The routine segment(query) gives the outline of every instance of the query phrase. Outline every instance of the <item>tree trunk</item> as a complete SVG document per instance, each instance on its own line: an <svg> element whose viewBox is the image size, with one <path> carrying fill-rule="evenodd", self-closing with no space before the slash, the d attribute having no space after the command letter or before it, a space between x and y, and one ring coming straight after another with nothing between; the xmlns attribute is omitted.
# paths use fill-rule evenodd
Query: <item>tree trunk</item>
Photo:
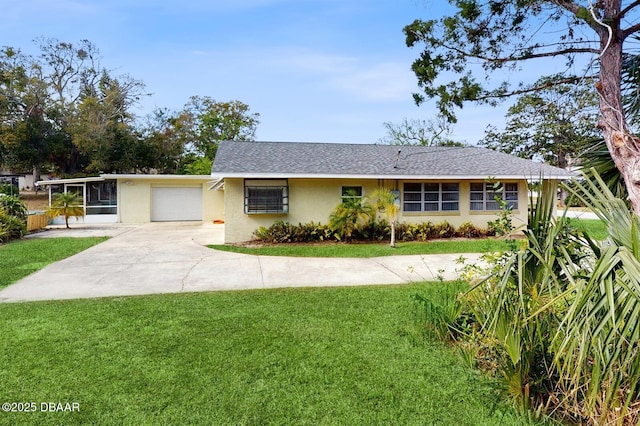
<svg viewBox="0 0 640 426"><path fill-rule="evenodd" d="M39 179L39 174L37 166L33 166L32 172L33 180L33 189L36 194L38 193L38 187L36 184Z"/></svg>
<svg viewBox="0 0 640 426"><path fill-rule="evenodd" d="M391 230L390 243L390 247L394 248L396 247L395 236L395 220L392 220L390 226L391 224Z"/></svg>
<svg viewBox="0 0 640 426"><path fill-rule="evenodd" d="M599 62L600 69L599 80L596 85L599 95L600 118L597 126L602 130L604 139L614 162L623 177L629 196L631 206L636 215L640 215L640 139L629 131L624 114L620 84L621 78L623 37L619 21L613 17L617 16L620 10L620 0L606 0L601 2L604 8L604 21L611 25L612 34L611 38L608 29L602 26L597 28L600 38L602 51Z"/></svg>

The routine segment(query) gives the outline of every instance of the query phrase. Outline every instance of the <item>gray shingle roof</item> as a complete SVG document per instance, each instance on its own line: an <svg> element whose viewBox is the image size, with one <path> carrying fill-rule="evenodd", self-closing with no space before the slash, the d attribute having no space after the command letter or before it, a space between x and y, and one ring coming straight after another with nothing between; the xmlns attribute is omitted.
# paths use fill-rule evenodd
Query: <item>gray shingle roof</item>
<svg viewBox="0 0 640 426"><path fill-rule="evenodd" d="M271 142L242 142L222 141L219 146L212 169L212 175L219 178L230 177L263 177L267 176L296 177L342 177L346 176L380 178L443 177L449 176L453 177L484 178L488 177L535 178L542 175L546 178L570 178L571 173L559 168L479 147L437 147L358 144Z"/></svg>

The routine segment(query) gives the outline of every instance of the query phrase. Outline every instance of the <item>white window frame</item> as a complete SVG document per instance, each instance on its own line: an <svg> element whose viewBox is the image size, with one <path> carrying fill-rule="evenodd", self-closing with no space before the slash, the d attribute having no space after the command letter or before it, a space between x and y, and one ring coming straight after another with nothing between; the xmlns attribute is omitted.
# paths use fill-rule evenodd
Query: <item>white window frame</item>
<svg viewBox="0 0 640 426"><path fill-rule="evenodd" d="M347 199L362 199L364 194L363 187L358 185L344 185L342 186L341 187L341 199L343 202ZM357 194L358 195L349 195L347 192L351 190L355 190Z"/></svg>
<svg viewBox="0 0 640 426"><path fill-rule="evenodd" d="M245 179L244 184L244 210L245 214L287 214L289 211L289 188L287 179ZM275 198L279 201L274 202ZM276 196L272 195L279 194ZM262 193L262 195L257 194Z"/></svg>
<svg viewBox="0 0 640 426"><path fill-rule="evenodd" d="M403 196L402 211L405 213L421 213L444 212L460 212L460 184L457 182L405 182L403 185ZM420 185L420 191L416 190L410 191L406 190L406 185ZM418 210L410 210L406 208L410 205L419 206ZM455 199L444 200L454 194L456 195ZM409 194L412 194L415 199L407 200ZM449 185L455 186L455 190L446 187ZM427 209L426 206L430 206L434 208Z"/></svg>
<svg viewBox="0 0 640 426"><path fill-rule="evenodd" d="M494 190L495 183L479 182L472 182L470 185L470 211L497 211L501 209L498 203L495 199L500 193ZM505 182L503 183L499 183L502 188L502 196L501 198L507 201L507 207L517 211L519 203L519 186L517 182ZM476 188L480 185L482 185L482 190Z"/></svg>

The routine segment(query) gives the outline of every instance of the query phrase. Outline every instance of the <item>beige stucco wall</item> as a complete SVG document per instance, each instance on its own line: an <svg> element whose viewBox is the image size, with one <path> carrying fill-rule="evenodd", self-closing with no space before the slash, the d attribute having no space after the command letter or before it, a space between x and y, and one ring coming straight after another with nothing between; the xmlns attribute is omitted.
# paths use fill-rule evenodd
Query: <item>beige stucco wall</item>
<svg viewBox="0 0 640 426"><path fill-rule="evenodd" d="M224 186L225 226L225 241L229 243L247 241L253 239L253 232L261 226L268 227L276 221L281 220L295 224L313 222L327 223L330 214L341 199L341 186L362 186L365 196L377 187L377 181L350 179L289 179L289 214L244 214L244 179L238 178L226 178Z"/></svg>
<svg viewBox="0 0 640 426"><path fill-rule="evenodd" d="M363 180L355 179L289 179L289 214L244 214L244 180L240 178L226 178L225 182L224 197L225 219L225 242L230 243L247 241L253 239L253 232L261 226L268 227L277 220L282 220L293 224L313 222L328 223L329 215L341 201L341 186L362 186L364 197L370 194L378 187L383 185L391 189L402 189L404 181ZM486 227L488 222L496 219L496 211L471 212L469 199L470 181L462 181L460 185L460 210L456 212L408 213L399 212L399 222L417 223L430 221L436 223L447 221L456 227L465 222L471 222L480 227ZM513 211L513 222L516 228L527 224L527 182L523 180L518 185L519 209ZM503 182L516 182L510 179Z"/></svg>
<svg viewBox="0 0 640 426"><path fill-rule="evenodd" d="M153 187L202 187L203 213L203 221L212 221L218 219L224 219L224 193L221 191L209 190L209 184L201 179L192 179L184 178L178 179L154 178L151 176L147 179L142 178L130 179L118 179L118 221L124 223L145 223L151 221L151 199Z"/></svg>

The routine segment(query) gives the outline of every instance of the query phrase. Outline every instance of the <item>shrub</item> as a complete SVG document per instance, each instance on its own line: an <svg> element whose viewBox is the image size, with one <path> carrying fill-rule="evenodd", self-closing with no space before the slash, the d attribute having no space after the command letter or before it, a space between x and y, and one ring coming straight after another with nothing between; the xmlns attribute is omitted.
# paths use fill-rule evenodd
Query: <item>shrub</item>
<svg viewBox="0 0 640 426"><path fill-rule="evenodd" d="M14 239L18 239L25 235L26 231L26 224L28 211L25 204L15 196L11 196L0 194L0 242L5 242Z"/></svg>
<svg viewBox="0 0 640 426"><path fill-rule="evenodd" d="M346 238L341 229L335 229L330 225L312 222L295 225L285 221L279 220L268 227L261 226L252 234L256 240L267 243L292 243L319 242L332 240L341 241ZM480 228L468 222L463 224L457 229L449 223L445 221L437 224L431 222L413 223L397 223L396 228L396 241L411 242L425 242L432 239L457 237L474 238L480 238L491 235L491 231ZM380 242L390 237L391 227L388 221L383 219L378 221L371 221L359 225L352 229L347 240Z"/></svg>
<svg viewBox="0 0 640 426"><path fill-rule="evenodd" d="M28 210L25 204L16 196L0 195L0 207L4 210L6 214L10 216L14 216L22 220L26 221L28 213Z"/></svg>
<svg viewBox="0 0 640 426"><path fill-rule="evenodd" d="M443 222L435 225L434 230L437 236L437 238L451 238L455 236L455 231L456 233L455 227L448 223L448 222L445 221Z"/></svg>
<svg viewBox="0 0 640 426"><path fill-rule="evenodd" d="M382 241L385 239L389 238L391 230L390 224L384 219L378 221L371 221L363 226L359 229L355 231L352 237L354 240L375 241Z"/></svg>
<svg viewBox="0 0 640 426"><path fill-rule="evenodd" d="M437 234L435 226L432 222L424 222L416 224L411 224L403 223L398 226L398 239L401 241L428 241L426 240L437 238Z"/></svg>
<svg viewBox="0 0 640 426"><path fill-rule="evenodd" d="M0 183L0 194L2 194L12 196L16 195L20 192L19 191L17 187L11 184L4 183Z"/></svg>
<svg viewBox="0 0 640 426"><path fill-rule="evenodd" d="M468 238L481 238L487 236L488 232L486 229L479 228L470 222L465 222L458 227L455 232L455 236L459 237Z"/></svg>
<svg viewBox="0 0 640 426"><path fill-rule="evenodd" d="M304 224L293 225L288 222L278 220L272 224L269 228L263 227L258 228L253 234L256 240L268 243L289 243L312 242L319 242L329 240L335 237L333 230L326 225L318 223L311 222Z"/></svg>
<svg viewBox="0 0 640 426"><path fill-rule="evenodd" d="M18 239L25 235L26 231L26 219L24 220L16 216L11 215L6 212L6 210L0 207L0 242L4 242L8 241L12 239Z"/></svg>

